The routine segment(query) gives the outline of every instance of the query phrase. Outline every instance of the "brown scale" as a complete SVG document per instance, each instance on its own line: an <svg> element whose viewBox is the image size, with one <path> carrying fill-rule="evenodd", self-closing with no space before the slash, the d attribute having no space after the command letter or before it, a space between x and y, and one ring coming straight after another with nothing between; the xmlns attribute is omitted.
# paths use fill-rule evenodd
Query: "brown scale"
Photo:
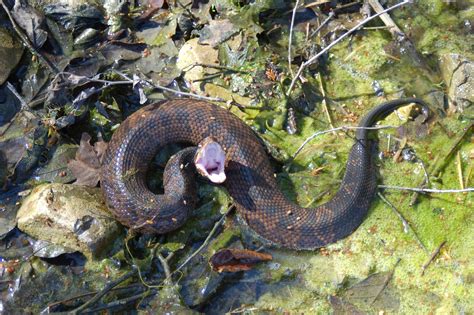
<svg viewBox="0 0 474 315"><path fill-rule="evenodd" d="M227 158L226 171L227 179L224 184L233 198L238 212L248 225L258 234L275 245L293 249L315 249L345 237L354 231L362 222L369 208L377 187L376 168L371 155L376 145L375 140L368 140L368 130L360 129L356 132L356 140L350 152L343 181L338 191L330 201L315 208L303 208L290 202L279 189L264 148L252 129L227 110L206 102L181 99L146 106L127 118L115 132L109 144L102 169L101 185L109 207L120 222L141 232L163 234L175 229L182 225L195 204L195 185L187 170L179 170L183 156L174 158L174 163L169 162L165 170L165 195L155 195L148 190L145 180L149 164L160 148L170 143L185 143L195 146L208 137L213 137L226 150ZM424 104L420 99L401 99L382 104L371 110L362 120L359 126L367 128L399 107L412 103ZM170 180L170 175L180 173L180 179Z"/></svg>

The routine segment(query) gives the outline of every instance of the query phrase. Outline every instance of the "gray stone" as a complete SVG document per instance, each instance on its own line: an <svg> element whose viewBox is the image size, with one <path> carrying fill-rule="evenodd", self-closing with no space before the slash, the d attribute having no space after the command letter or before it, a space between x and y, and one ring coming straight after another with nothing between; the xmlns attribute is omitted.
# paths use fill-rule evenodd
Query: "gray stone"
<svg viewBox="0 0 474 315"><path fill-rule="evenodd" d="M99 188L53 183L38 186L24 199L17 215L18 228L32 237L81 252L88 258L102 258L110 252L116 240L121 240L120 236L121 228L108 211Z"/></svg>
<svg viewBox="0 0 474 315"><path fill-rule="evenodd" d="M442 75L448 89L448 96L451 106L455 106L458 111L463 112L469 108L469 111L474 112L472 105L474 101L474 62L463 56L458 54L451 53L441 56L440 65Z"/></svg>

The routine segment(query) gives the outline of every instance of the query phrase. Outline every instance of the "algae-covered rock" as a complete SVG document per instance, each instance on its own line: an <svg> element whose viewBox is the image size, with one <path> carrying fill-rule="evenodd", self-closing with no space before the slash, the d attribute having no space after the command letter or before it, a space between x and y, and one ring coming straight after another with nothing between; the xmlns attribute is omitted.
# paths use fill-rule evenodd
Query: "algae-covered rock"
<svg viewBox="0 0 474 315"><path fill-rule="evenodd" d="M41 185L35 188L23 202L17 214L18 225L19 229L33 237L58 245L65 246L82 253L89 258L97 258L102 257L109 252L120 231L119 225L111 216L108 211L99 189L72 185L54 183Z"/></svg>
<svg viewBox="0 0 474 315"><path fill-rule="evenodd" d="M448 88L448 96L451 104L457 108L458 110L462 112L468 109L474 113L473 109L471 107L474 101L474 62L463 56L458 54L451 53L440 56L440 66L443 78Z"/></svg>
<svg viewBox="0 0 474 315"><path fill-rule="evenodd" d="M8 77L10 73L16 66L20 60L23 53L23 48L20 42L15 39L6 29L0 27L0 69L3 69L0 72L0 85L4 83Z"/></svg>

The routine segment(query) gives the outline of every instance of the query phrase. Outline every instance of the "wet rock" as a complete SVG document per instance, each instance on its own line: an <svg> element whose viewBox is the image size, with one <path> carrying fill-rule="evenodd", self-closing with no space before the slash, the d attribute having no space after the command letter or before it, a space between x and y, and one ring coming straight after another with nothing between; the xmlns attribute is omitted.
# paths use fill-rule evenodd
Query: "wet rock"
<svg viewBox="0 0 474 315"><path fill-rule="evenodd" d="M18 225L19 229L35 238L66 247L82 252L87 258L101 258L111 250L116 239L121 230L118 224L109 213L99 189L54 183L41 185L35 188L23 202L17 214Z"/></svg>
<svg viewBox="0 0 474 315"><path fill-rule="evenodd" d="M15 39L6 29L0 27L0 69L2 69L0 72L0 85L4 83L8 77L10 73L16 66L20 60L23 53L23 47L20 42Z"/></svg>
<svg viewBox="0 0 474 315"><path fill-rule="evenodd" d="M469 112L474 114L474 109L472 105L474 101L474 95L472 91L474 90L474 62L463 56L458 54L451 53L441 56L440 66L443 78L448 88L448 97L451 105L461 112L468 110Z"/></svg>

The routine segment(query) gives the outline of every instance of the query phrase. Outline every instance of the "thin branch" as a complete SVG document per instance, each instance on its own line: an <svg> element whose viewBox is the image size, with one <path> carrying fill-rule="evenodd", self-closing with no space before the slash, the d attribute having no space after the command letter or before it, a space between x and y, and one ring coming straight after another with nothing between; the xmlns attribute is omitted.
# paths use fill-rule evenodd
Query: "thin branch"
<svg viewBox="0 0 474 315"><path fill-rule="evenodd" d="M389 275L388 274L383 284L380 288L380 289L376 295L373 299L371 303L372 305L378 299L380 295L387 286L393 277L394 271L395 273L395 268L397 267L401 260L402 259L398 258L394 266Z"/></svg>
<svg viewBox="0 0 474 315"><path fill-rule="evenodd" d="M314 56L309 59L305 62L301 64L288 89L285 95L289 96L295 85L297 80L301 75L304 69L309 65L315 62L320 56L324 54L341 41L370 21L381 15L394 9L404 5L412 2L412 0L405 0L380 12L373 15L365 19L359 23L347 32L338 38L318 53Z"/></svg>
<svg viewBox="0 0 474 315"><path fill-rule="evenodd" d="M170 88L159 85L156 84L149 80L140 78L142 79L139 79L144 82L149 86L169 92L173 93L179 96L186 96L197 99L202 100L212 101L219 102L226 102L226 100L219 98L209 97L187 92L178 91ZM114 72L126 79L130 81L131 85L133 82L133 80L121 72L114 70Z"/></svg>
<svg viewBox="0 0 474 315"><path fill-rule="evenodd" d="M99 311L108 310L120 306L122 307L128 304L137 300L142 300L148 296L152 294L156 294L157 290L149 290L144 292L128 297L122 299L116 300L107 304L103 305L93 309L89 309L85 310L87 313L96 314L103 314ZM104 314L107 314L111 312L108 312Z"/></svg>
<svg viewBox="0 0 474 315"><path fill-rule="evenodd" d="M355 129L355 130L360 129L374 130L385 129L396 128L395 126L391 126L385 125L387 126L366 127L365 127L343 126L322 131L317 132L312 135L305 140L296 151L290 159L294 160L304 147L308 143L312 140L318 136L328 133L331 133L337 131L345 131Z"/></svg>
<svg viewBox="0 0 474 315"><path fill-rule="evenodd" d="M309 38L311 38L320 32L320 31L335 15L336 14L332 11L331 11L328 16L317 28L317 29L310 34Z"/></svg>
<svg viewBox="0 0 474 315"><path fill-rule="evenodd" d="M327 117L329 124L329 125L331 128L335 128L332 119L331 114L330 114L328 106L327 107L326 95L322 79L322 74L320 71L318 74L318 81L321 94L323 98L322 99L321 103L323 107L325 113Z"/></svg>
<svg viewBox="0 0 474 315"><path fill-rule="evenodd" d="M21 104L21 110L25 110L28 109L28 106L24 99L21 96L17 91L13 85L9 82L7 82L6 86L14 96L18 99Z"/></svg>
<svg viewBox="0 0 474 315"><path fill-rule="evenodd" d="M433 176L438 176L447 165L447 161L449 161L454 153L458 148L461 143L468 133L472 131L474 127L474 123L472 123L466 127L449 149L448 152L442 155L442 161L439 165L438 162L441 158L441 154L438 154L435 159L430 168L433 170L429 173ZM411 198L410 205L415 204L418 197L418 192L415 192ZM424 186L428 184L425 179L418 185L421 189L425 188ZM442 124L438 124L443 128Z"/></svg>
<svg viewBox="0 0 474 315"><path fill-rule="evenodd" d="M195 67L211 68L214 69L223 70L231 72L238 73L249 74L249 72L244 70L236 69L226 66L212 64L200 63L194 63L186 67L182 70L188 71Z"/></svg>
<svg viewBox="0 0 474 315"><path fill-rule="evenodd" d="M440 189L419 188L403 187L399 186L379 185L378 185L379 188L386 189L402 190L415 192L420 193L461 193L474 192L474 187L472 188L458 189L444 189L446 190Z"/></svg>
<svg viewBox="0 0 474 315"><path fill-rule="evenodd" d="M425 271L427 268L434 260L438 255L439 254L442 247L446 244L446 240L444 241L443 241L431 255L429 260L422 266L422 271L421 275L423 276Z"/></svg>
<svg viewBox="0 0 474 315"><path fill-rule="evenodd" d="M132 270L126 273L114 281L113 281L109 283L98 293L95 296L79 307L70 312L70 314L77 314L84 310L91 305L92 305L98 301L106 294L112 289L119 284L123 282L134 275L137 271L137 269L133 266L132 265Z"/></svg>
<svg viewBox="0 0 474 315"><path fill-rule="evenodd" d="M201 246L195 251L178 267L170 274L170 277L174 274L178 272L182 269L197 255L208 245L214 234L217 230L224 222L229 213L233 210L235 206L232 204L228 209L222 216L219 221L215 224L213 228ZM167 279L164 280L168 280L168 277Z"/></svg>
<svg viewBox="0 0 474 315"><path fill-rule="evenodd" d="M381 200L385 203L392 209L402 222L404 228L404 232L407 233L409 229L412 232L415 237L415 239L422 249L428 252L428 251L424 244L423 244L415 231L404 217L392 203L387 199L385 197L382 193L378 192L377 194Z"/></svg>
<svg viewBox="0 0 474 315"><path fill-rule="evenodd" d="M36 50L30 42L26 35L25 35L12 16L10 11L3 0L1 0L1 4L9 19L15 31L25 46L29 49L31 53L37 57L41 63L49 69L52 73L56 74L60 72L58 68L50 61L46 59L43 55Z"/></svg>
<svg viewBox="0 0 474 315"><path fill-rule="evenodd" d="M289 32L288 49L288 65L289 71L292 77L294 77L294 74L291 66L292 58L291 50L292 48L292 41L293 33L294 23L296 12L296 11L298 8L299 4L299 0L297 0L294 7L292 11L292 16L290 28Z"/></svg>

